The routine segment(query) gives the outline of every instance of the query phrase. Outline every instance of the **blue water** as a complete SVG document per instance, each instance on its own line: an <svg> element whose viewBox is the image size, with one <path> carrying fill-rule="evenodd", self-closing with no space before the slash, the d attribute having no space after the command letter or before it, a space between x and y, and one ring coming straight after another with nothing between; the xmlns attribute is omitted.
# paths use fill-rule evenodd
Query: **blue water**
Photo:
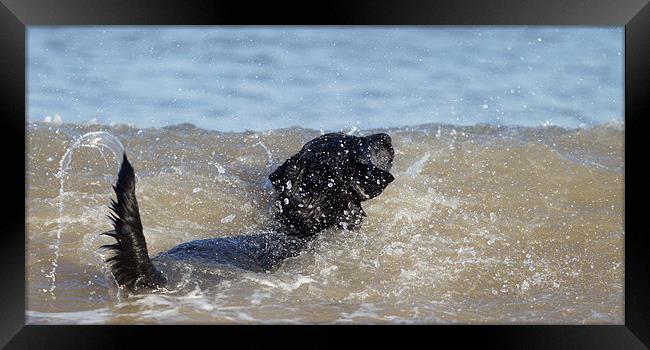
<svg viewBox="0 0 650 350"><path fill-rule="evenodd" d="M464 125L487 123L503 125L586 127L611 121L622 121L624 113L624 27L227 27L28 27L28 121L59 120L77 123L90 121L102 124L126 123L141 127L158 127L188 122L203 128L226 131L263 130L294 126L328 130L359 128L394 127L435 122Z"/></svg>

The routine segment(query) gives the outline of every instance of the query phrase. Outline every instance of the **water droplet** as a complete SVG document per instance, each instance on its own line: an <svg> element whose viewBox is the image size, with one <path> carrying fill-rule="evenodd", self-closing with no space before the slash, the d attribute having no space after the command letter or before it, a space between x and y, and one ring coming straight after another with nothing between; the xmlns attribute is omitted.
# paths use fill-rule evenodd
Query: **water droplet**
<svg viewBox="0 0 650 350"><path fill-rule="evenodd" d="M221 223L228 223L233 221L236 216L237 215L231 214L221 219Z"/></svg>

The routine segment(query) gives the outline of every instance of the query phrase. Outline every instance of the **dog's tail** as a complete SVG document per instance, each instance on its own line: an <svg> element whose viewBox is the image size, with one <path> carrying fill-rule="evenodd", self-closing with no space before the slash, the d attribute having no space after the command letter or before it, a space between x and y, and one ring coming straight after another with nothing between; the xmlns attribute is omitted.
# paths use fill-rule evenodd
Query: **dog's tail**
<svg viewBox="0 0 650 350"><path fill-rule="evenodd" d="M116 239L117 243L105 245L101 247L112 251L114 255L106 260L107 264L117 283L120 287L133 291L146 288L157 288L164 282L164 278L154 267L149 258L139 213L138 205L135 194L135 174L133 168L124 154L116 185L112 187L117 195L117 201L111 199L111 208L112 212L109 217L113 221L114 230L102 233Z"/></svg>

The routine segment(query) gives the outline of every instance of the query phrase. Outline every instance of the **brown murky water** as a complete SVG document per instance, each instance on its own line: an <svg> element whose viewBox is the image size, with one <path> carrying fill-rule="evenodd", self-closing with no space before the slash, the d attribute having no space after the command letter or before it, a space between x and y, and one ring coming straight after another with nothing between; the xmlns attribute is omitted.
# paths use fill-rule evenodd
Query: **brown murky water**
<svg viewBox="0 0 650 350"><path fill-rule="evenodd" d="M266 229L272 221L273 191L265 180L271 171L321 132L299 128L263 132L225 133L186 126L145 129L117 126L29 123L28 128L26 221L27 243L27 316L29 324L117 323L449 323L622 324L624 319L623 126L610 124L589 129L531 128L433 125L383 130L391 134L396 152L393 170L396 179L380 196L363 204L368 216L359 232L326 231L301 256L287 260L279 270L269 274L188 270L186 282L175 291L127 297L118 294L104 268L99 246L111 241L97 234L112 228L106 216L119 161L110 151L89 147L75 148L62 180L59 176L62 156L80 135L104 129L121 140L138 175L137 192L147 242L152 256L187 240L252 233Z"/></svg>

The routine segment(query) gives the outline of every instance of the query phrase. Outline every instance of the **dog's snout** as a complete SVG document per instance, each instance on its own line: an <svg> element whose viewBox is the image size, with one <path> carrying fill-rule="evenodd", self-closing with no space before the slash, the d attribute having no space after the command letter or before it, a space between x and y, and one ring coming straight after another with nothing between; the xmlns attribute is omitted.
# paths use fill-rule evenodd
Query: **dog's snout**
<svg viewBox="0 0 650 350"><path fill-rule="evenodd" d="M383 133L378 133L366 137L370 145L369 149L370 151L369 157L372 164L385 171L390 171L394 155L394 150L393 150L391 137L387 134Z"/></svg>

